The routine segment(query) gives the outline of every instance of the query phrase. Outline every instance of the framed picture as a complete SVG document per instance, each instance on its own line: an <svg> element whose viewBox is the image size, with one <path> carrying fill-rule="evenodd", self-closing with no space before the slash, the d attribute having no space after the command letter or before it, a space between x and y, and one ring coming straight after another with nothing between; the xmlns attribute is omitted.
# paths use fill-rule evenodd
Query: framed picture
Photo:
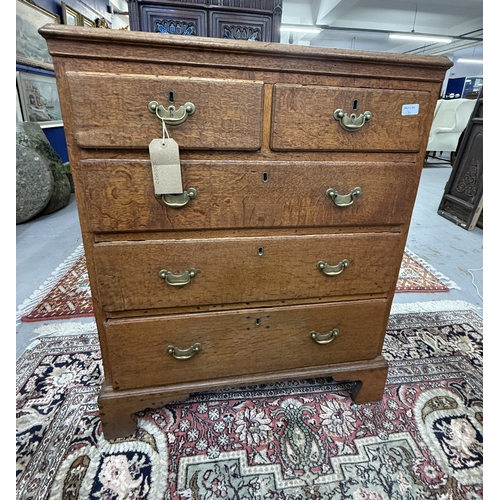
<svg viewBox="0 0 500 500"><path fill-rule="evenodd" d="M63 23L69 25L82 26L91 27L95 27L95 22L84 16L80 13L63 2L61 2L62 14L63 19Z"/></svg>
<svg viewBox="0 0 500 500"><path fill-rule="evenodd" d="M83 26L90 27L96 27L96 23L93 21L84 16L82 16L82 17Z"/></svg>
<svg viewBox="0 0 500 500"><path fill-rule="evenodd" d="M53 70L52 59L48 51L47 43L43 37L38 33L38 29L48 23L60 23L59 16L39 7L33 3L23 0L17 0L16 5L16 62L29 65Z"/></svg>
<svg viewBox="0 0 500 500"><path fill-rule="evenodd" d="M46 128L63 125L61 113L59 97L55 77L44 76L30 73L21 72L17 72L17 83L22 113L24 121L37 122L42 128Z"/></svg>
<svg viewBox="0 0 500 500"><path fill-rule="evenodd" d="M67 25L72 25L77 26L81 25L80 19L82 16L78 12L62 2L61 4L63 23Z"/></svg>
<svg viewBox="0 0 500 500"><path fill-rule="evenodd" d="M20 104L18 89L16 87L16 123L23 122L23 117Z"/></svg>

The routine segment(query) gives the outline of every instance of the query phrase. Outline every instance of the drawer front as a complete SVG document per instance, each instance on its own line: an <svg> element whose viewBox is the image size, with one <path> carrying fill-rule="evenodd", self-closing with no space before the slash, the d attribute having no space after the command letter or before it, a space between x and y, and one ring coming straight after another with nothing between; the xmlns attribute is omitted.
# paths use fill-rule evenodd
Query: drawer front
<svg viewBox="0 0 500 500"><path fill-rule="evenodd" d="M400 259L401 235L396 233L377 234L253 237L237 238L233 237L177 240L100 243L94 247L94 260L98 285L98 296L104 311L118 311L186 306L244 303L259 301L313 298L321 299L358 294L387 293L396 282ZM338 274L327 275L317 265L321 261L335 269L324 267L325 271ZM348 262L347 268L341 264L346 258ZM158 274L164 270L163 277Z"/></svg>
<svg viewBox="0 0 500 500"><path fill-rule="evenodd" d="M129 389L244 375L318 366L335 363L372 359L380 354L386 325L386 300L368 300L334 304L258 309L250 311L241 310L222 313L203 313L130 320L113 320L106 322L105 329L107 348L112 376L112 384L115 389ZM201 344L201 350L188 359L180 360L166 353L169 346L186 351L197 344ZM312 330L327 338L329 343L319 344L311 338ZM177 356L184 353L177 351Z"/></svg>
<svg viewBox="0 0 500 500"><path fill-rule="evenodd" d="M178 142L180 148L197 149L257 150L261 147L263 96L263 82L141 75L122 75L68 72L67 77L71 100L76 142L82 148L148 148L151 140L162 137L162 120L148 110L148 104L154 100L166 108L170 107L169 97L173 94L175 110L189 102L195 104L195 111L182 123L173 126L166 122L169 135Z"/></svg>
<svg viewBox="0 0 500 500"><path fill-rule="evenodd" d="M374 225L404 224L409 219L418 183L419 170L414 164L382 163L259 163L249 164L230 162L182 162L183 189L196 188L197 196L181 208L172 208L155 196L150 162L146 161L83 161L80 174L83 178L83 188L86 194L86 212L91 230L97 232L223 228L239 227L244 228L271 227ZM350 194L357 187L362 188L362 195L353 198L350 206L337 206L351 201ZM329 188L348 199L336 198L335 202L326 194Z"/></svg>
<svg viewBox="0 0 500 500"><path fill-rule="evenodd" d="M423 136L428 136L428 130L424 129L426 125L426 118L433 110L435 104L431 102L430 94L426 92L412 91L382 90L276 84L274 91L271 148L278 151L295 150L383 151L400 151L419 152L423 143ZM346 115L346 124L348 129L351 124L347 118L354 114L358 117L369 111L372 115L371 119L353 131L345 130L334 116L336 109L341 109Z"/></svg>

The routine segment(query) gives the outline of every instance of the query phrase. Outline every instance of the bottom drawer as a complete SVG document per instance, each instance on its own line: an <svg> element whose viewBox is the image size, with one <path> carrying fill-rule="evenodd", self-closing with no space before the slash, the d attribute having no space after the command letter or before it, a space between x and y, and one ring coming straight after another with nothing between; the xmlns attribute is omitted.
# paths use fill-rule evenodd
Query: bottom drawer
<svg viewBox="0 0 500 500"><path fill-rule="evenodd" d="M381 353L387 318L387 301L382 299L312 305L239 310L227 312L201 313L165 316L145 319L109 320L105 323L108 356L113 388L117 390L159 386L177 383L200 381L308 367L316 367L328 364L372 359ZM189 349L198 344L202 347L195 354ZM319 343L310 336L313 331L317 332L316 338L324 343ZM169 345L176 356L168 353Z"/></svg>

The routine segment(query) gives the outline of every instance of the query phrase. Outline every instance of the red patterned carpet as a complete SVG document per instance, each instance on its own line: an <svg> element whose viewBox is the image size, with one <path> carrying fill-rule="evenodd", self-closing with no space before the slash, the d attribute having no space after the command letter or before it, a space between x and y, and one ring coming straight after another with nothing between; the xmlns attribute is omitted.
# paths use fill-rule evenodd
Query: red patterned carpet
<svg viewBox="0 0 500 500"><path fill-rule="evenodd" d="M18 309L18 317L24 322L67 319L72 318L93 316L93 310L87 270L83 249L79 247L53 274L41 288L34 293L32 297ZM453 288L458 288L456 284L440 273L418 256L407 249L404 255L400 271L396 292L446 292Z"/></svg>
<svg viewBox="0 0 500 500"><path fill-rule="evenodd" d="M55 336L40 336L17 361L17 499L174 499L183 500L228 499L311 500L447 500L483 498L482 320L472 310L392 315L383 351L389 363L389 379L381 402L356 406L348 396L349 382L337 383L330 379L305 380L191 395L188 400L139 414L136 436L109 442L102 437L96 402L102 378L101 355L93 324L68 322L44 324Z"/></svg>

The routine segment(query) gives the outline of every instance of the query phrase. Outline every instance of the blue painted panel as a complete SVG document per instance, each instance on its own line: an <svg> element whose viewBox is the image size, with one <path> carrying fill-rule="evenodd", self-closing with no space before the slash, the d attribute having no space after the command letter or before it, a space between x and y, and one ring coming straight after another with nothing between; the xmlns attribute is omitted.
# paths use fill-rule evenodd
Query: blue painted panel
<svg viewBox="0 0 500 500"><path fill-rule="evenodd" d="M65 3L72 8L89 19L94 20L99 17L104 17L111 23L111 17L107 8L108 4L108 0L87 0L83 2L80 0L65 0ZM62 13L61 0L37 0L37 5L59 16L62 23Z"/></svg>
<svg viewBox="0 0 500 500"><path fill-rule="evenodd" d="M43 131L47 138L54 149L60 157L62 162L65 163L69 161L65 135L64 131L64 127L60 126L62 127L44 128Z"/></svg>
<svg viewBox="0 0 500 500"><path fill-rule="evenodd" d="M452 93L454 94L458 94L462 97L465 81L465 77L463 77L459 78L449 79L448 82L445 95L448 96Z"/></svg>

